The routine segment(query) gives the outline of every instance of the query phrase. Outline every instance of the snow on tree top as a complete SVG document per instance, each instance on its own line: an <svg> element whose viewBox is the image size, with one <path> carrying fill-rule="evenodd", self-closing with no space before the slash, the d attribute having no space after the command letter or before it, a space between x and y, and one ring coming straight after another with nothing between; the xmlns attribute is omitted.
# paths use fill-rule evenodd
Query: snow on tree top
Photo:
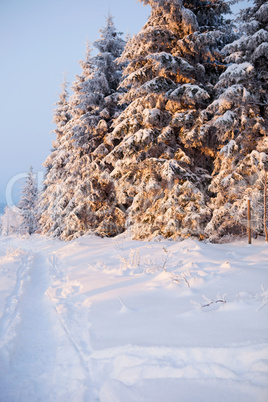
<svg viewBox="0 0 268 402"><path fill-rule="evenodd" d="M108 15L106 24L105 28L101 29L100 28L101 38L93 42L93 45L101 52L99 53L106 54L106 52L109 56L111 54L116 58L120 56L123 50L125 43L123 39L119 39L123 32L118 32L115 27L113 21L113 17L110 15Z"/></svg>

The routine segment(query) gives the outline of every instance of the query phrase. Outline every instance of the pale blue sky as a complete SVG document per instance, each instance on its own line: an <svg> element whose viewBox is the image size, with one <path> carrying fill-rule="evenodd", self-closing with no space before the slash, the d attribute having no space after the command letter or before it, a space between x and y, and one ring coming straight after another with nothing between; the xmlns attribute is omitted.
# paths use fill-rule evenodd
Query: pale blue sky
<svg viewBox="0 0 268 402"><path fill-rule="evenodd" d="M133 34L137 33L147 20L150 9L133 0L0 0L0 49L1 53L0 74L0 90L1 96L0 119L1 124L0 133L0 202L5 201L5 190L8 183L14 176L28 171L31 164L36 172L42 169L42 164L50 152L51 144L54 137L50 132L54 128L51 123L54 104L57 100L64 73L67 73L67 80L72 83L76 75L81 72L78 62L84 57L86 40L93 41L99 37L99 29L105 25L105 17L110 11L113 16L117 29L123 32Z"/></svg>

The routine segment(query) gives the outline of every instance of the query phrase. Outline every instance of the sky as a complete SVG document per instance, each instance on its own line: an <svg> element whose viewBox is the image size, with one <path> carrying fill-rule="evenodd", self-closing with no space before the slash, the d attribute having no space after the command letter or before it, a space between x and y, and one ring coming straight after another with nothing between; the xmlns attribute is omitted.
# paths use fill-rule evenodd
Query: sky
<svg viewBox="0 0 268 402"><path fill-rule="evenodd" d="M84 58L86 41L93 41L99 38L99 31L106 23L106 17L109 12L114 16L114 22L117 29L125 34L136 34L146 21L149 14L149 8L133 0L1 0L0 5L0 49L1 53L0 74L0 90L1 96L0 119L1 123L0 132L0 202L5 202L5 194L7 186L11 187L18 177L23 176L32 164L35 172L43 170L42 164L49 154L54 136L51 132L54 127L52 123L52 116L65 72L69 83L73 82L76 74L82 72L78 61Z"/></svg>
<svg viewBox="0 0 268 402"><path fill-rule="evenodd" d="M91 42L99 38L99 29L105 26L107 16L109 12L114 16L114 22L117 29L125 34L133 35L138 32L145 23L150 11L150 7L144 6L135 0L4 0L0 0L0 88L1 98L0 103L0 202L6 202L11 203L16 201L21 183L18 179L25 176L31 166L41 182L44 169L42 164L50 152L54 136L51 132L54 127L52 123L52 116L65 73L70 84L74 81L75 75L81 72L79 61L84 58L87 39Z"/></svg>

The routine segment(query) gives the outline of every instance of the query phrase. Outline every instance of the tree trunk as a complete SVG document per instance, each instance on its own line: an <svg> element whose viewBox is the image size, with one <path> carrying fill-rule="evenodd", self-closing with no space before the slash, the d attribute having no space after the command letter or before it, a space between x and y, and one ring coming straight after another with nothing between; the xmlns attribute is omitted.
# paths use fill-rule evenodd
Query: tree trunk
<svg viewBox="0 0 268 402"><path fill-rule="evenodd" d="M247 211L248 229L247 227L248 231L248 244L251 244L251 209L250 211L251 205L250 207L251 202L249 198L248 200L247 205Z"/></svg>
<svg viewBox="0 0 268 402"><path fill-rule="evenodd" d="M265 172L264 181L264 216L263 220L265 237L265 241L268 242L268 238L267 221L267 172Z"/></svg>

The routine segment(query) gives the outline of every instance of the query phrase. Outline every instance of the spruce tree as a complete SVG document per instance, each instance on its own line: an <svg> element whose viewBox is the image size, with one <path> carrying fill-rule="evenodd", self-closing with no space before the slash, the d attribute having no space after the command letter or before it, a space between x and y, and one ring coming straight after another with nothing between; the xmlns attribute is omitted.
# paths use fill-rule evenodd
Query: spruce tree
<svg viewBox="0 0 268 402"><path fill-rule="evenodd" d="M241 11L240 20L242 24L243 36L230 44L223 49L228 67L221 76L216 86L217 98L207 109L204 114L206 117L205 126L215 130L215 142L218 148L214 165L213 179L209 189L215 194L212 200L213 216L206 230L210 237L216 241L224 235L233 234L240 234L246 224L247 199L251 198L254 211L254 228L259 234L264 232L264 225L258 223L263 221L265 181L268 169L268 143L267 139L268 117L268 30L268 6L267 1L255 0L253 6Z"/></svg>
<svg viewBox="0 0 268 402"><path fill-rule="evenodd" d="M68 193L65 182L68 175L66 169L66 165L70 155L70 135L67 129L69 123L71 119L71 112L69 104L69 97L67 89L67 83L65 79L62 85L62 90L59 96L59 101L56 103L57 107L54 112L53 121L56 126L55 130L53 131L56 135L56 139L53 143L52 153L48 157L44 163L44 165L47 169L44 181L44 187L40 199L40 224L43 233L48 233L57 237L61 235L62 229L62 223L64 216L64 210L68 202L66 195Z"/></svg>
<svg viewBox="0 0 268 402"><path fill-rule="evenodd" d="M195 1L197 7L193 8L191 2L184 2L189 8L184 7L181 0L143 0L143 4L150 4L152 11L148 21L140 33L129 41L121 58L122 62L129 63L124 71L124 79L121 85L126 91L122 101L128 105L115 122L113 132L105 136L104 143L112 149L103 160L112 167L111 176L115 181L117 202L125 212L125 224L131 226L135 239L161 235L172 237L194 235L201 238L205 235L204 229L210 218L210 209L207 205L207 188L210 178L213 154L210 133L204 136L202 132L194 132L195 122L206 108L213 93L213 87L224 67L219 49L223 44L223 34L217 29L222 21L221 14L228 11L228 7L224 1ZM209 4L211 7L209 15L205 21L199 20L200 15L204 16Z"/></svg>
<svg viewBox="0 0 268 402"><path fill-rule="evenodd" d="M116 30L112 17L108 16L105 28L100 30L100 39L92 43L100 52L95 56L91 56L91 48L87 45L86 60L81 62L82 74L77 77L72 88L74 92L70 99L70 105L72 112L72 118L68 125L67 131L69 136L70 154L65 170L68 174L65 181L67 204L64 210L64 218L62 224L62 232L61 237L68 240L85 233L90 230L97 230L99 234L107 235L114 223L108 224L107 215L118 215L119 211L113 204L113 183L107 172L107 167L102 162L105 155L109 152L102 140L109 131L113 120L123 108L117 104L121 93L116 90L121 79L122 64L117 64L117 59L122 53L125 43L121 37L121 33ZM104 218L108 227L104 229ZM118 229L114 228L113 235Z"/></svg>
<svg viewBox="0 0 268 402"><path fill-rule="evenodd" d="M21 212L22 218L21 229L21 233L33 234L37 230L38 226L38 218L37 207L38 191L36 182L33 171L31 166L26 178L26 182L22 190L22 194L18 206Z"/></svg>

